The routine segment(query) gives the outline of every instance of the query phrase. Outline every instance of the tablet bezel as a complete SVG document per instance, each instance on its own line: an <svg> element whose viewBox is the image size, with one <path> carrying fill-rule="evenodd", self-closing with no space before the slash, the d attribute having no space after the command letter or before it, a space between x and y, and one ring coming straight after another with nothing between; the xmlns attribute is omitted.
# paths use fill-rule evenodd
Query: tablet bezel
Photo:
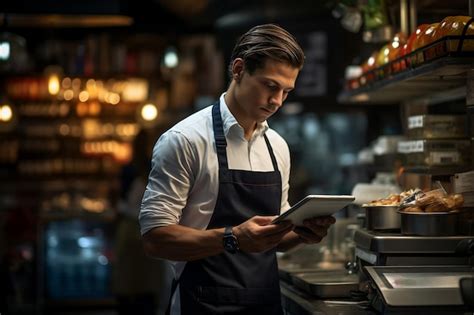
<svg viewBox="0 0 474 315"><path fill-rule="evenodd" d="M291 217L293 215L304 205L309 202L315 202L314 215L308 216L307 218L313 217L324 216L328 216L333 214L340 210L355 200L355 197L351 195L308 195L293 206L285 212L280 215L271 222L275 224L281 222L285 220L292 220ZM323 201L327 202L334 201L346 202L346 204L340 207L334 207L334 209L328 212L325 212L318 215L317 201Z"/></svg>

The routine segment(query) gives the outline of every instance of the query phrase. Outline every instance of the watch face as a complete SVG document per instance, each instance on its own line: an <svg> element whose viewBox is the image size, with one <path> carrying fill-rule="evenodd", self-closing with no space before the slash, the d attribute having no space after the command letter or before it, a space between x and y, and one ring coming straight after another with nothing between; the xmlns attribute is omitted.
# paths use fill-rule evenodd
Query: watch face
<svg viewBox="0 0 474 315"><path fill-rule="evenodd" d="M235 236L226 236L224 240L224 246L225 250L231 253L235 253L236 252L238 248L238 244L236 239Z"/></svg>

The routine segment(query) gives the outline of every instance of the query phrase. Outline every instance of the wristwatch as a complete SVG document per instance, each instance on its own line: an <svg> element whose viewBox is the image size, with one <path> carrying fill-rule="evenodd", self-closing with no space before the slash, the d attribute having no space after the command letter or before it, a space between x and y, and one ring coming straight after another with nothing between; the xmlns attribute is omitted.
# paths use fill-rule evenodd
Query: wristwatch
<svg viewBox="0 0 474 315"><path fill-rule="evenodd" d="M236 237L233 233L232 231L232 227L225 227L225 229L223 239L223 246L226 251L230 253L235 254L239 249L238 241Z"/></svg>

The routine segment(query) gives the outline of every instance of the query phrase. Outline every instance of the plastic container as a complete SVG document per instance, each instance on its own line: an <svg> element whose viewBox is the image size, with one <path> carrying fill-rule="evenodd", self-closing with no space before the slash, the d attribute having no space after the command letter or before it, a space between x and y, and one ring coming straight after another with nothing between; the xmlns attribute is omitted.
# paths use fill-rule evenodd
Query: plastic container
<svg viewBox="0 0 474 315"><path fill-rule="evenodd" d="M409 166L464 166L469 165L470 161L471 140L414 140L412 141L403 141L398 143L398 151L406 156L406 165Z"/></svg>
<svg viewBox="0 0 474 315"><path fill-rule="evenodd" d="M417 115L408 117L408 128L407 133L410 138L415 139L443 139L462 138L466 138L467 134L466 129L466 117L463 115Z"/></svg>

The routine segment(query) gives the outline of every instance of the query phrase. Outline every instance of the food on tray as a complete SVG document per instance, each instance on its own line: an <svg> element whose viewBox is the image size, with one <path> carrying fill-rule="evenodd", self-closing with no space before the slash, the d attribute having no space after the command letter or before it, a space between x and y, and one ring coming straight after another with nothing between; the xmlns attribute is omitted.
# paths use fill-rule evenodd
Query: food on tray
<svg viewBox="0 0 474 315"><path fill-rule="evenodd" d="M425 206L424 209L425 212L446 212L447 210L447 204L441 199L435 199L433 202ZM421 206L420 208L422 208Z"/></svg>
<svg viewBox="0 0 474 315"><path fill-rule="evenodd" d="M383 206L399 206L402 211L407 212L446 212L455 211L463 205L464 199L461 194L455 194L447 195L445 191L441 189L432 190L427 192L424 192L417 188L418 189L411 189L398 194L391 194L385 198L372 201L363 205L364 207Z"/></svg>
<svg viewBox="0 0 474 315"><path fill-rule="evenodd" d="M387 197L382 199L374 200L368 203L363 205L364 206L399 206L402 201L406 198L414 194L416 192L421 190L417 189L410 189L410 190L402 192L399 194L391 194Z"/></svg>
<svg viewBox="0 0 474 315"><path fill-rule="evenodd" d="M419 207L415 206L411 206L404 208L403 211L408 212L420 212L424 211Z"/></svg>
<svg viewBox="0 0 474 315"><path fill-rule="evenodd" d="M408 212L446 212L455 211L463 205L464 200L462 195L458 194L446 195L442 190L439 189L427 192L421 195L413 201L406 206L402 207L401 211Z"/></svg>

